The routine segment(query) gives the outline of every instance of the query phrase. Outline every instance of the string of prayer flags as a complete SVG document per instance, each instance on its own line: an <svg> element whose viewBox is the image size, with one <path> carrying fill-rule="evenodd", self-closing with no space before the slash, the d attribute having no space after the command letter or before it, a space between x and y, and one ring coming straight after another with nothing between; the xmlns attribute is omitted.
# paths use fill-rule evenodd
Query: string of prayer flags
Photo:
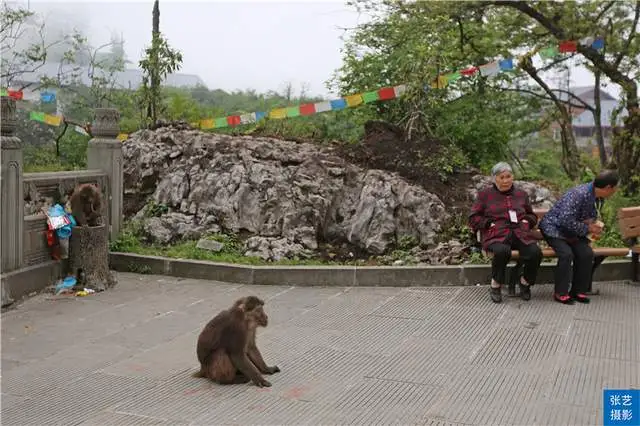
<svg viewBox="0 0 640 426"><path fill-rule="evenodd" d="M264 118L275 119L281 119L312 115L330 111L337 111L379 101L385 101L400 98L407 90L407 85L401 84L396 86L383 87L379 89L350 95L331 100L286 107L275 108L269 111L259 111L223 117L203 119L191 125L204 129L215 129L231 127L259 122ZM503 72L512 71L515 67L514 58L504 58L478 66L472 66L438 75L428 84L432 88L441 89L465 77L471 77L479 73L485 77L490 77ZM539 54L541 58L553 58L562 53L571 53L577 51L578 44L596 49L604 48L604 38L585 37L579 41L568 40L560 41L557 45L544 48L536 48L518 57L530 57L535 54ZM36 112L31 112L30 119L56 126L60 125L63 117ZM2 96L9 96L22 99L22 92L2 89ZM46 102L55 100L55 93L45 93L41 94L41 101ZM128 134L119 134L118 139L123 140L127 138ZM84 130L76 126L76 131L85 134Z"/></svg>

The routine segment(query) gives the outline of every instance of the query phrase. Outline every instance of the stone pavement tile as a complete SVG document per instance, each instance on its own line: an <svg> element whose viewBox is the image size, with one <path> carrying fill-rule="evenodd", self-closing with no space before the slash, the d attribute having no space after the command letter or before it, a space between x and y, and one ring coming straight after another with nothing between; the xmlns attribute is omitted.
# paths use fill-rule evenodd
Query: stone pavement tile
<svg viewBox="0 0 640 426"><path fill-rule="evenodd" d="M515 329L523 329L554 333L567 336L578 307L562 305L549 298L542 299L538 298L525 302L518 298L516 303L510 303L507 307L505 313L499 322L500 327Z"/></svg>
<svg viewBox="0 0 640 426"><path fill-rule="evenodd" d="M152 417L140 416L122 413L116 413L108 411L104 411L99 414L78 424L77 426L187 426L189 422L177 422L174 420L161 419Z"/></svg>
<svg viewBox="0 0 640 426"><path fill-rule="evenodd" d="M127 349L111 344L81 342L56 353L55 357L50 357L29 363L3 373L2 380L2 392L25 396L34 397L41 395L45 395L58 388L74 381L97 370L128 356Z"/></svg>
<svg viewBox="0 0 640 426"><path fill-rule="evenodd" d="M451 374L463 366L469 365L474 345L468 342L454 341L440 341L416 337L412 337L400 345L397 351L390 356L382 359L378 368L370 374L374 378L391 380L436 386L445 386L451 379Z"/></svg>
<svg viewBox="0 0 640 426"><path fill-rule="evenodd" d="M497 327L492 332L483 346L473 356L471 363L480 369L500 366L517 368L522 370L538 367L543 372L548 370L548 365L554 361L561 352L565 337L554 333L545 333L530 329L520 329Z"/></svg>
<svg viewBox="0 0 640 426"><path fill-rule="evenodd" d="M298 377L313 377L319 375L341 380L370 376L373 372L377 370L384 360L383 356L362 353L341 351L329 347L319 346L309 350L295 359L291 362L284 365L288 374L292 374Z"/></svg>
<svg viewBox="0 0 640 426"><path fill-rule="evenodd" d="M602 407L602 392L604 388L633 389L640 389L640 363L636 362L605 359L589 358L568 354L559 363L552 367L552 376L553 380L546 388L544 394L548 397L540 402L548 402L560 404L577 405L587 407Z"/></svg>
<svg viewBox="0 0 640 426"><path fill-rule="evenodd" d="M424 289L412 289L408 291L404 291L394 297L374 310L371 315L383 317L413 319L424 320L436 314L438 309L459 294L461 289L457 288L426 288Z"/></svg>
<svg viewBox="0 0 640 426"><path fill-rule="evenodd" d="M21 396L9 394L4 392L1 394L0 405L3 411L17 404L24 404L27 400L32 399L28 396Z"/></svg>
<svg viewBox="0 0 640 426"><path fill-rule="evenodd" d="M536 425L561 425L572 426L599 425L603 423L601 404L597 406L600 408L571 405L569 404L543 403L534 405L536 411L534 421Z"/></svg>
<svg viewBox="0 0 640 426"><path fill-rule="evenodd" d="M399 293L399 289L393 293L383 292L365 292L360 289L353 291L347 288L347 291L320 304L290 321L290 325L305 327L314 327L318 329L326 328L331 329L347 329L357 322L359 318L370 313Z"/></svg>
<svg viewBox="0 0 640 426"><path fill-rule="evenodd" d="M493 326L496 321L500 321L500 317L504 314L506 307L501 310L502 311L466 308L468 309L458 308L443 307L438 309L437 314L430 319L427 319L419 329L415 332L414 336L437 340L444 340L449 341L456 340L472 342L482 342L492 332Z"/></svg>
<svg viewBox="0 0 640 426"><path fill-rule="evenodd" d="M272 392L270 388L255 389L251 388L233 398L211 405L192 421L191 425L302 425L314 425L310 422L313 414L317 410L318 404L294 399L286 399L280 398Z"/></svg>
<svg viewBox="0 0 640 426"><path fill-rule="evenodd" d="M567 344L566 353L597 358L635 361L640 362L640 314L636 314L634 323L616 323L589 321L577 319L573 321Z"/></svg>
<svg viewBox="0 0 640 426"><path fill-rule="evenodd" d="M282 368L286 364L294 361L297 357L318 346L325 346L329 343L330 339L340 332L329 330L319 330L312 328L290 326L286 324L268 329L258 331L257 343L265 361L269 365L277 365Z"/></svg>
<svg viewBox="0 0 640 426"><path fill-rule="evenodd" d="M347 330L343 333L330 339L329 346L335 349L340 350L357 352L375 355L388 355L393 352L421 326L422 322L418 320L367 315L360 318Z"/></svg>
<svg viewBox="0 0 640 426"><path fill-rule="evenodd" d="M284 291L277 294L265 301L265 308L269 316L269 327L276 325L285 324L308 311L317 307L323 302L337 296L343 293L343 289L332 287L325 287L315 288L311 291L307 288L299 288L292 287L288 291Z"/></svg>
<svg viewBox="0 0 640 426"><path fill-rule="evenodd" d="M99 337L92 340L112 344L119 345L134 350L142 350L151 349L159 344L167 342L179 336L194 331L199 325L197 320L183 313L174 311L158 315L143 322L108 335Z"/></svg>
<svg viewBox="0 0 640 426"><path fill-rule="evenodd" d="M427 410L439 397L442 392L441 388L413 383L366 378L362 380L356 385L339 394L335 403L329 404L324 404L317 414L311 419L310 424L361 424L365 425L384 424L423 424L428 421Z"/></svg>
<svg viewBox="0 0 640 426"><path fill-rule="evenodd" d="M629 284L620 284L615 288L609 285L601 288L602 295L592 297L592 304L578 306L575 316L578 319L614 323L640 326L640 296L640 287L634 287Z"/></svg>
<svg viewBox="0 0 640 426"><path fill-rule="evenodd" d="M123 398L116 404L110 407L110 410L116 413L165 419L171 422L191 422L205 413L215 412L226 400L238 398L251 385L232 385L224 386L218 385L206 379L194 378L189 374L180 374L153 387L144 390L127 398Z"/></svg>
<svg viewBox="0 0 640 426"><path fill-rule="evenodd" d="M448 421L470 424L498 424L513 407L518 407L518 413L509 415L519 424L530 424L533 416L533 409L528 406L541 392L545 384L545 379L543 375L521 371L503 370L499 368L470 366L458 368L453 374L440 399L430 407L428 413L429 417L443 418Z"/></svg>
<svg viewBox="0 0 640 426"><path fill-rule="evenodd" d="M85 420L97 411L103 410L123 399L131 398L158 383L146 380L100 374L93 374L58 387L44 397L40 396L16 404L2 410L2 425L45 425L52 424L63 425L75 424Z"/></svg>
<svg viewBox="0 0 640 426"><path fill-rule="evenodd" d="M504 301L502 304L496 304L491 301L488 286L468 286L470 287L457 288L458 292L446 302L446 307L450 307L458 309L481 309L491 315L502 313L506 307L512 303L512 300L506 297L506 289L503 289Z"/></svg>
<svg viewBox="0 0 640 426"><path fill-rule="evenodd" d="M196 351L197 333L188 333L180 336L167 342L138 353L128 358L100 370L104 374L116 375L132 377L144 377L161 380L165 379L169 379L174 376L182 374L191 374L199 369L199 364L197 358Z"/></svg>

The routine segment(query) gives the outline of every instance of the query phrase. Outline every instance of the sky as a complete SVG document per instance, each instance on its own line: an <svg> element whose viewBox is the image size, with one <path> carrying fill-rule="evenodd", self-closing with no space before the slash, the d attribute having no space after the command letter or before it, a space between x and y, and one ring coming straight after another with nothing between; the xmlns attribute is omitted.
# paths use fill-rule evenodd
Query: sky
<svg viewBox="0 0 640 426"><path fill-rule="evenodd" d="M292 83L298 93L302 84L308 84L310 94L325 97L335 95L326 88L326 83L340 66L343 28L352 28L368 19L340 0L315 1L311 0L270 1L266 0L243 1L197 0L160 0L160 29L173 47L182 51L184 57L181 72L199 75L211 89L240 90L252 88L259 92L271 90L281 91L287 81ZM73 22L89 33L93 45L108 43L113 32L123 35L127 56L136 64L144 49L151 41L151 15L153 0L141 2L116 0L96 2L87 1L23 0L18 2L27 5L34 11L49 17ZM593 85L593 78L587 70L574 67L570 75L572 85ZM611 84L606 90L615 96L620 92Z"/></svg>

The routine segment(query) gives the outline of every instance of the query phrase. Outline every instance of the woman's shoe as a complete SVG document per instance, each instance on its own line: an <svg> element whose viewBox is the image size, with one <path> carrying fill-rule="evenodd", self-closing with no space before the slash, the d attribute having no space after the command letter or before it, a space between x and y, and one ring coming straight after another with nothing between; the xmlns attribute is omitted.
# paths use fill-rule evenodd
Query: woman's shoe
<svg viewBox="0 0 640 426"><path fill-rule="evenodd" d="M491 298L494 303L501 303L502 301L502 296L501 287L490 287L490 294Z"/></svg>
<svg viewBox="0 0 640 426"><path fill-rule="evenodd" d="M590 298L585 295L586 294L579 293L577 294L572 294L572 298L578 302L586 304L590 303Z"/></svg>
<svg viewBox="0 0 640 426"><path fill-rule="evenodd" d="M530 285L525 285L521 283L519 285L521 299L527 301L531 299L531 292Z"/></svg>
<svg viewBox="0 0 640 426"><path fill-rule="evenodd" d="M555 292L553 296L555 301L557 301L564 304L570 305L574 304L574 302L571 296L567 294L563 295L560 295L556 293Z"/></svg>

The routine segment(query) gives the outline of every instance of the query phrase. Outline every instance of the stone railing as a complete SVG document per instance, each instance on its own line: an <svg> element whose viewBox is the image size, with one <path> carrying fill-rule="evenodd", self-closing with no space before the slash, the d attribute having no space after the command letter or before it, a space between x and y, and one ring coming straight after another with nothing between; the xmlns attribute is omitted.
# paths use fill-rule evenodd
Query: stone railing
<svg viewBox="0 0 640 426"><path fill-rule="evenodd" d="M88 183L98 184L104 195L107 204L105 214L112 240L120 232L122 221L123 191L122 168L122 143L115 138L119 132L119 112L114 109L96 109L92 131L93 137L89 142L87 154L88 170L46 173L23 173L23 143L14 135L16 123L15 100L7 97L1 97L1 181L0 201L1 211L0 236L1 243L2 305L39 287L43 288L59 277L62 272L59 263L52 260L51 250L47 243L47 232L46 217L41 209L56 203L64 204L77 184Z"/></svg>

